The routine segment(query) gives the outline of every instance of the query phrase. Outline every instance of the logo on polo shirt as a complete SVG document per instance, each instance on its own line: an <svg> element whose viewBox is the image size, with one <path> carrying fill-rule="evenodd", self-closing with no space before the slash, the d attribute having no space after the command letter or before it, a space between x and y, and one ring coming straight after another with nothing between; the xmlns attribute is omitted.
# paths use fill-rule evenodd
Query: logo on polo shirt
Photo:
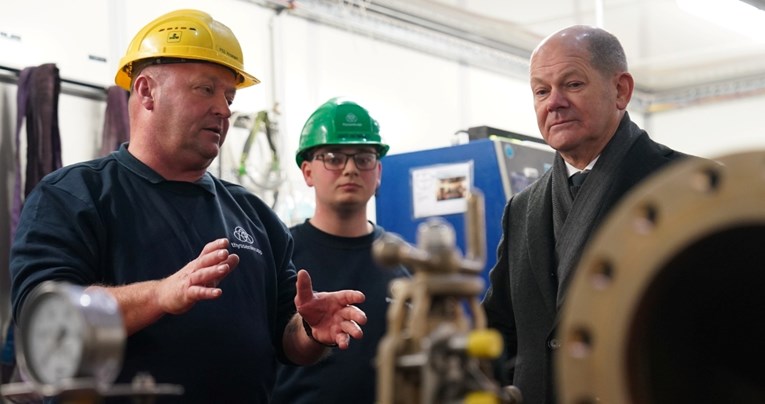
<svg viewBox="0 0 765 404"><path fill-rule="evenodd" d="M234 237L241 242L252 244L254 241L253 237L248 234L241 226L237 226L234 230Z"/></svg>
<svg viewBox="0 0 765 404"><path fill-rule="evenodd" d="M233 242L232 241L231 246L235 248L252 250L261 255L263 255L262 250L252 245L254 243L254 239L245 229L238 225L233 232L233 237L241 243ZM240 244L245 243L247 244Z"/></svg>

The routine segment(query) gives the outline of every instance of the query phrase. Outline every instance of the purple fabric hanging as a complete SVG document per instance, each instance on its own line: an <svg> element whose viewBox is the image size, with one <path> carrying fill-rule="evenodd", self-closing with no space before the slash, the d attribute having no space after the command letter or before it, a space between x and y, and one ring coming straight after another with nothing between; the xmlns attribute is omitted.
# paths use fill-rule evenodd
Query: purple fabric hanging
<svg viewBox="0 0 765 404"><path fill-rule="evenodd" d="M110 86L107 92L107 103L106 105L101 147L99 155L104 156L118 149L121 144L129 140L128 102L129 92L117 86Z"/></svg>
<svg viewBox="0 0 765 404"><path fill-rule="evenodd" d="M30 67L23 69L19 76L17 99L17 117L15 163L16 163L14 193L11 222L11 241L14 237L16 228L23 203L21 192L20 135L22 123L26 119L27 147L26 174L24 189L24 196L28 195L31 191L44 176L62 166L60 135L58 124L58 101L60 93L60 82L59 71L55 64L44 64L37 67Z"/></svg>
<svg viewBox="0 0 765 404"><path fill-rule="evenodd" d="M29 67L22 70L19 75L17 94L17 115L15 139L14 164L15 176L10 226L10 240L13 241L23 203L21 191L22 187L20 149L20 135L22 124L26 120L27 145L26 176L24 190L25 198L44 176L62 166L60 136L58 124L58 101L60 93L60 79L58 69L55 64L44 64L37 67ZM9 326L0 351L0 380L4 383L10 382L15 367L14 342L14 328Z"/></svg>
<svg viewBox="0 0 765 404"><path fill-rule="evenodd" d="M11 209L10 238L11 242L14 240L15 232L19 219L22 204L21 187L22 180L21 173L20 150L20 134L22 125L26 112L27 101L29 97L29 91L31 75L35 68L29 67L21 71L19 75L17 91L17 114L15 138L14 161L14 173L13 200Z"/></svg>

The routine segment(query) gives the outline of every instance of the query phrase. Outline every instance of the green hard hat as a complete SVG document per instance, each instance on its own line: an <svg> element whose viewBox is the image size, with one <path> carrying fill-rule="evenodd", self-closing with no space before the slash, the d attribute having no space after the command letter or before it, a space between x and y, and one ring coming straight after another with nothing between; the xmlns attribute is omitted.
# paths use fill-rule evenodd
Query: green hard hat
<svg viewBox="0 0 765 404"><path fill-rule="evenodd" d="M355 102L341 97L337 97L329 100L320 106L309 118L302 129L298 149L296 153L296 161L299 168L310 150L318 146L333 145L375 145L381 158L390 150L388 145L383 143L379 131L379 125L369 114L367 110Z"/></svg>

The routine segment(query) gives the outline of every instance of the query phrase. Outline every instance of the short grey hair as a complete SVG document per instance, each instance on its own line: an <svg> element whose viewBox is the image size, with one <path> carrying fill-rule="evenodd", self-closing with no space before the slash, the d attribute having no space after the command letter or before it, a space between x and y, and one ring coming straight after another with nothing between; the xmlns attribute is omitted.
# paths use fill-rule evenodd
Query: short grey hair
<svg viewBox="0 0 765 404"><path fill-rule="evenodd" d="M629 71L625 53L623 48L617 37L605 30L598 28L593 28L586 37L587 45L590 55L590 62L595 69L607 75Z"/></svg>

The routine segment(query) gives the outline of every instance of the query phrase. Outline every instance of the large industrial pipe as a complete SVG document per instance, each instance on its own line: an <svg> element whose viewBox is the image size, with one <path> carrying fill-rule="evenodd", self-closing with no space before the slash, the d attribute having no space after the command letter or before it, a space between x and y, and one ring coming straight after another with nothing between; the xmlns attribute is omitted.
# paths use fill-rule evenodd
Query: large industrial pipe
<svg viewBox="0 0 765 404"><path fill-rule="evenodd" d="M765 403L765 151L725 155L714 162L702 160L685 161L664 170L633 191L607 219L584 253L564 304L559 332L563 343L555 358L558 397L562 404L592 404Z"/></svg>

